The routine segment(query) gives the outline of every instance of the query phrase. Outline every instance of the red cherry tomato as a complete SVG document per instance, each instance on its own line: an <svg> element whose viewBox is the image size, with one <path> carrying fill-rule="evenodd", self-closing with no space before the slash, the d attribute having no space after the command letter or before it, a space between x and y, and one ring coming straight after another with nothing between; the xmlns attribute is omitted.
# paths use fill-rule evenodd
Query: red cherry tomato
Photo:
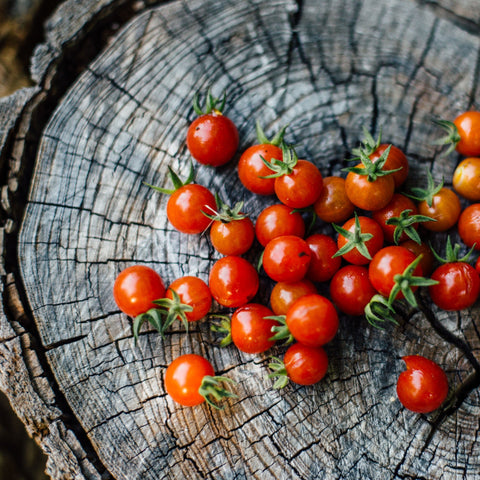
<svg viewBox="0 0 480 480"><path fill-rule="evenodd" d="M232 340L238 349L246 353L257 354L265 351L272 347L275 342L269 339L273 336L272 327L279 325L276 321L265 317L273 316L273 312L267 307L263 305L255 303L250 303L236 309L231 318L231 332Z"/></svg>
<svg viewBox="0 0 480 480"><path fill-rule="evenodd" d="M307 243L302 238L291 235L285 235L272 239L266 246L263 255L263 267L267 275L275 281L292 282L298 281L305 277L308 270L312 254Z"/></svg>
<svg viewBox="0 0 480 480"><path fill-rule="evenodd" d="M317 289L311 281L307 279L303 279L297 282L277 282L272 289L270 297L270 305L275 315L286 315L289 307L300 297L311 293L317 293Z"/></svg>
<svg viewBox="0 0 480 480"><path fill-rule="evenodd" d="M239 144L239 138L238 131L234 123L227 117L218 112L214 112L207 114L201 115L192 122L187 131L187 146L193 158L203 165L218 167L227 163L232 159L236 152Z"/></svg>
<svg viewBox="0 0 480 480"><path fill-rule="evenodd" d="M368 277L368 270L366 267L357 265L347 265L337 271L331 280L330 285L330 293L332 300L339 310L348 315L355 316L363 315L365 307L376 293Z"/></svg>
<svg viewBox="0 0 480 480"><path fill-rule="evenodd" d="M311 385L320 381L325 375L328 369L328 358L325 350L321 347L312 347L304 345L300 343L295 343L286 350L283 360L288 377L293 382L300 385Z"/></svg>
<svg viewBox="0 0 480 480"><path fill-rule="evenodd" d="M415 254L418 257L421 253L422 257L419 264L421 268L422 272L424 276L429 276L433 271L435 262L435 258L433 253L431 249L428 244L423 242L420 244L413 240L406 240L399 245L406 248Z"/></svg>
<svg viewBox="0 0 480 480"><path fill-rule="evenodd" d="M207 229L211 221L208 217L203 214L202 211L208 213L211 209L216 210L216 203L214 195L204 186L196 184L187 184L174 191L169 198L167 204L167 217L174 228L181 232L189 234L198 234Z"/></svg>
<svg viewBox="0 0 480 480"><path fill-rule="evenodd" d="M391 144L390 150L382 170L395 170L400 168L400 170L390 173L394 180L395 188L397 189L404 183L407 178L409 170L409 165L408 160L402 150ZM382 144L368 157L374 162L380 158L381 156L389 146L389 144Z"/></svg>
<svg viewBox="0 0 480 480"><path fill-rule="evenodd" d="M417 413L429 413L439 408L446 398L448 391L448 381L445 373L438 364L424 357L417 355L403 356L407 369L401 373L398 379L396 388L398 397L401 403L408 409Z"/></svg>
<svg viewBox="0 0 480 480"><path fill-rule="evenodd" d="M319 294L309 294L301 297L294 302L289 309L286 315L286 324L293 337L299 342L307 346L316 347L324 345L333 339L338 329L339 323L337 312L331 301Z"/></svg>
<svg viewBox="0 0 480 480"><path fill-rule="evenodd" d="M114 300L121 311L130 316L135 317L157 306L151 302L165 296L165 287L162 279L159 274L149 267L141 265L133 265L123 270L117 277L114 283L113 290Z"/></svg>
<svg viewBox="0 0 480 480"><path fill-rule="evenodd" d="M212 244L217 251L223 255L241 255L249 250L252 245L255 238L255 229L252 221L247 217L241 219L237 219L226 222L219 220L215 220L212 224L210 230L210 237Z"/></svg>
<svg viewBox="0 0 480 480"><path fill-rule="evenodd" d="M307 275L310 280L317 282L325 282L331 279L334 274L341 266L341 257L332 257L337 251L337 244L331 237L323 234L314 234L309 237L306 240L312 255Z"/></svg>
<svg viewBox="0 0 480 480"><path fill-rule="evenodd" d="M454 172L452 181L455 191L468 200L476 202L480 201L480 158L474 157L470 157L465 159L464 159L459 163Z"/></svg>
<svg viewBox="0 0 480 480"><path fill-rule="evenodd" d="M458 311L472 306L476 301L480 292L480 279L478 274L474 267L464 262L449 262L438 267L431 276L432 279L438 281L438 284L429 286L429 293L432 300L437 306L444 310L453 311Z"/></svg>
<svg viewBox="0 0 480 480"><path fill-rule="evenodd" d="M480 112L474 111L468 111L458 115L453 122L457 129L460 139L456 146L456 150L461 154L465 156L476 156L480 155Z"/></svg>
<svg viewBox="0 0 480 480"><path fill-rule="evenodd" d="M337 176L332 176L323 178L323 187L318 198L315 202L313 206L315 212L318 217L325 222L330 223L339 223L344 222L353 215L354 210L354 206L346 194L345 187L345 179Z"/></svg>
<svg viewBox="0 0 480 480"><path fill-rule="evenodd" d="M478 274L480 275L480 257L478 257L475 265L475 268Z"/></svg>
<svg viewBox="0 0 480 480"><path fill-rule="evenodd" d="M189 322L197 321L205 317L210 310L212 302L212 296L209 288L203 280L194 276L184 276L172 282L169 286L165 295L168 299L173 299L173 295L172 291L175 291L178 295L182 304L190 306L194 309L189 312L185 312L186 317Z"/></svg>
<svg viewBox="0 0 480 480"><path fill-rule="evenodd" d="M470 205L464 209L459 218L458 223L458 232L462 241L469 247L473 247L474 244L476 250L480 250L480 203L476 203Z"/></svg>
<svg viewBox="0 0 480 480"><path fill-rule="evenodd" d="M266 207L259 215L255 225L255 231L257 239L264 248L269 241L276 237L286 235L294 235L303 238L305 231L305 223L300 213L294 211L294 209L283 204L277 204Z"/></svg>
<svg viewBox="0 0 480 480"><path fill-rule="evenodd" d="M254 297L258 290L259 284L259 280L257 272L253 266L246 260L241 257L235 256L226 256L216 261L211 270L209 276L209 285L213 298L221 305L232 308L239 307L247 303Z"/></svg>
<svg viewBox="0 0 480 480"><path fill-rule="evenodd" d="M202 381L205 376L214 376L214 370L210 362L201 356L193 354L186 354L175 359L166 369L164 381L166 391L175 402L185 406L194 406L202 403L206 400L199 392Z"/></svg>
<svg viewBox="0 0 480 480"><path fill-rule="evenodd" d="M425 222L422 225L428 230L436 232L442 232L451 228L457 223L461 210L461 206L459 198L453 191L448 188L444 187L438 193L433 196L432 206L430 208L425 200L421 201L418 205L418 213L432 218L437 221Z"/></svg>

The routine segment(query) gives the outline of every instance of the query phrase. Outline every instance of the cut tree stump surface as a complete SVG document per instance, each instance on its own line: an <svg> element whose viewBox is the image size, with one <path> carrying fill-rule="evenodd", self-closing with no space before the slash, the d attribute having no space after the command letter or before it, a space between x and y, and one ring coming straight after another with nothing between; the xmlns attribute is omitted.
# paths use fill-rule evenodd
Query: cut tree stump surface
<svg viewBox="0 0 480 480"><path fill-rule="evenodd" d="M135 346L130 319L117 310L112 294L113 281L122 268L137 263L153 266L168 283L183 275L195 275L207 280L209 269L218 257L206 236L187 236L174 231L164 215L167 197L150 190L143 182L169 188L168 165L186 177L190 159L185 143L186 128L195 116L191 103L195 91L228 92L226 114L238 125L242 150L254 143L256 118L270 135L289 123L286 138L297 145L298 154L315 162L324 176L342 173L349 153L362 137L362 126L403 149L412 163L408 186L421 185L429 168L438 182L444 176L448 186L458 159L454 154L444 158L432 143L439 133L431 118L454 118L461 110L479 108L480 10L477 0L419 2L399 0L288 1L284 0L135 2L74 0L65 2L47 23L45 42L37 47L31 64L35 86L0 101L0 157L2 172L3 313L0 319L0 385L29 432L49 456L47 471L53 479L263 478L272 479L480 478L479 306L454 314L433 309L434 317L403 308L399 326L388 325L384 331L370 327L364 319L342 316L337 337L326 346L330 361L327 377L316 386L273 390L266 376L269 354L251 356L230 347L220 350L206 320L191 328L187 336L179 323L163 338L145 326ZM178 354L199 353L212 360L216 373L235 379L238 398L227 400L221 412L204 405L186 409L174 403L165 393L162 373ZM418 415L404 409L396 399L395 384L406 354L420 354L436 360L447 372L452 392L448 405L432 415ZM231 164L216 170L197 165L196 181L220 193L229 204L242 199L253 218L276 199L254 197L237 181L236 158ZM268 302L270 283L262 273L259 301ZM255 263L260 253L258 246L246 256ZM447 235L437 235L434 243L442 248ZM317 231L331 232L330 227L317 222Z"/></svg>

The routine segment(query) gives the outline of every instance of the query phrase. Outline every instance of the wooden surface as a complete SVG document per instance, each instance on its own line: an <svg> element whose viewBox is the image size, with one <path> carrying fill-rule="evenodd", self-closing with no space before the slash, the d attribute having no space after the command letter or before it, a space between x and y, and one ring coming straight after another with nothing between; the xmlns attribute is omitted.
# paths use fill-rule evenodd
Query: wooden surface
<svg viewBox="0 0 480 480"><path fill-rule="evenodd" d="M205 237L185 237L167 225L164 198L142 185L142 181L168 187L165 172L169 164L185 175L189 159L185 144L186 127L193 117L192 94L209 86L229 94L227 113L239 127L242 149L255 142L254 123L258 117L269 134L289 122L288 139L298 144L298 154L314 161L325 175L339 173L348 152L359 142L362 125L405 150L412 164L410 186L420 182L429 166L437 180L451 177L457 158L441 159L430 143L438 134L431 117L450 117L467 108L477 108L480 10L475 0L424 2L398 0L292 1L202 1L157 3L66 1L47 23L46 42L36 48L31 67L35 85L0 102L3 230L4 310L0 320L0 383L27 429L49 455L48 472L53 478L124 479L187 478L480 478L479 449L479 306L457 315L435 311L437 322L417 312L405 312L400 326L378 332L361 320L343 317L338 335L327 348L331 363L327 378L315 387L289 387L283 392L274 392L265 376L268 355L252 356L217 347L205 321L187 335L175 328L163 341L155 331L143 330L138 346L134 346L130 320L117 310L110 292L116 275L124 266L139 262L155 267L168 282L187 273L205 278L217 256ZM218 372L236 379L238 399L229 401L221 413L202 406L189 409L176 406L165 393L162 382L163 370L175 356L189 352L206 354ZM395 398L395 381L403 366L400 357L413 352L433 358L446 369L453 392L451 409L431 415L417 415L403 409ZM274 198L256 199L238 183L234 163L219 170L197 168L197 180L233 202L242 198L253 217ZM260 300L266 300L269 282L264 278ZM256 260L258 249L247 256Z"/></svg>

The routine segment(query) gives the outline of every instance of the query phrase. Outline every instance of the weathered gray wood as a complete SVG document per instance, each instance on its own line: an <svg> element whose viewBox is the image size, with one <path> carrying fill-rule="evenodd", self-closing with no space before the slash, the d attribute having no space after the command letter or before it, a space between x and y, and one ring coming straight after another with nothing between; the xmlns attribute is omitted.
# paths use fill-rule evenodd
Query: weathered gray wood
<svg viewBox="0 0 480 480"><path fill-rule="evenodd" d="M31 349L33 360L20 365L16 381L34 391L19 403L18 415L25 421L42 418L51 430L65 428L59 413L68 408L87 435L49 433L44 436L52 444L50 470L53 478L100 478L101 466L80 452L93 452L115 479L185 478L474 478L480 474L478 450L478 390L470 391L460 406L438 423L435 415L421 416L404 411L395 398L395 381L403 366L399 356L414 352L434 358L446 368L453 390L477 372L479 308L460 314L435 313L449 333L441 335L421 313L405 319L399 327L377 332L358 320L343 317L338 337L327 347L331 362L328 376L319 386L274 392L265 377L267 356L251 356L215 347L206 322L187 336L175 329L164 341L153 331L145 330L135 348L129 320L117 311L111 293L114 278L123 266L139 262L154 266L168 282L186 273L207 278L209 267L217 257L204 237L187 237L172 230L165 217L165 199L142 185L143 181L167 186L166 169L169 164L186 174L189 158L184 143L186 128L193 115L190 103L193 92L209 87L229 91L228 115L238 124L243 148L253 142L256 117L272 132L289 122L288 139L300 144L298 153L315 161L324 174L340 173L345 155L360 139L362 124L375 131L382 127L385 139L403 147L412 161L412 183L432 164L435 178L450 178L456 159L440 159L430 144L437 132L430 122L432 116L452 117L461 109L480 106L475 102L478 80L479 36L470 27L479 21L475 14L465 23L460 8L476 12L474 2L426 4L396 0L381 3L373 0L241 2L196 1L142 8L94 62L90 64L61 99L40 136L30 192L18 241L18 264L28 312L37 325L30 334L12 328L12 315L2 318L2 355L10 368L31 350L4 352L33 334L42 346ZM204 406L187 409L175 405L165 394L161 379L166 365L179 353L202 352L213 361L216 370L237 380L239 397L219 413ZM69 1L53 18L46 44L37 49L34 65L35 80L53 79L53 89L62 52L85 35L96 11L86 2L77 8ZM199 167L196 179L232 201L241 198L253 216L272 199L253 198L238 184L234 164L218 171ZM13 123L4 150L22 158L21 128L12 140ZM2 387L14 402L22 398L8 378L2 378ZM65 11L79 14L78 30L68 32ZM45 375L56 385L53 393L35 381ZM30 123L19 108L15 115ZM109 12L123 4L108 3Z"/></svg>

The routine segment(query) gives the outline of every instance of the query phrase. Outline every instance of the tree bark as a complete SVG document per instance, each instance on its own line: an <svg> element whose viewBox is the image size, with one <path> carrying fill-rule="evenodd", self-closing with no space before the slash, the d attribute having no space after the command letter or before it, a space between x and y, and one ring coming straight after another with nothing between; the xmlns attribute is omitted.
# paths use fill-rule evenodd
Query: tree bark
<svg viewBox="0 0 480 480"><path fill-rule="evenodd" d="M290 1L286 0L135 2L129 1L66 1L48 20L45 42L36 48L32 61L33 88L21 90L0 102L0 158L2 173L2 222L3 312L0 318L0 386L30 433L49 456L47 472L53 479L265 478L479 478L479 307L451 314L427 305L424 311L403 310L399 325L377 331L364 320L342 316L338 335L326 348L331 362L326 379L314 387L290 387L275 392L266 376L269 354L250 356L229 347L220 350L206 320L186 333L177 325L163 337L146 326L135 346L130 319L118 311L112 296L113 281L121 269L136 262L154 267L167 283L187 273L207 280L209 269L217 258L206 236L186 236L173 230L165 215L166 199L142 183L169 187L168 165L185 177L190 165L184 137L194 114L191 103L195 91L228 92L226 114L238 125L241 150L254 143L256 118L270 134L289 123L286 138L297 145L298 154L315 162L324 175L340 175L351 149L357 145L364 127L405 150L412 166L407 188L422 183L429 168L438 182L443 176L448 186L458 159L453 155L442 158L431 142L439 136L431 118L454 118L461 110L478 108L480 11L475 0L418 2L397 0ZM191 352L202 354L211 360L217 373L235 379L238 398L227 401L223 410L217 412L204 405L184 409L165 395L163 371L177 355ZM422 354L444 366L452 389L448 404L433 415L419 415L406 411L396 399L395 386L405 354ZM217 170L197 165L196 181L218 192L229 204L242 199L253 218L276 199L253 197L238 181L234 162ZM258 301L268 302L269 283L264 275ZM261 254L258 246L246 256L253 262ZM442 247L447 235L436 235L433 242ZM330 233L330 227L317 222L316 230ZM281 356L282 346L272 352Z"/></svg>

